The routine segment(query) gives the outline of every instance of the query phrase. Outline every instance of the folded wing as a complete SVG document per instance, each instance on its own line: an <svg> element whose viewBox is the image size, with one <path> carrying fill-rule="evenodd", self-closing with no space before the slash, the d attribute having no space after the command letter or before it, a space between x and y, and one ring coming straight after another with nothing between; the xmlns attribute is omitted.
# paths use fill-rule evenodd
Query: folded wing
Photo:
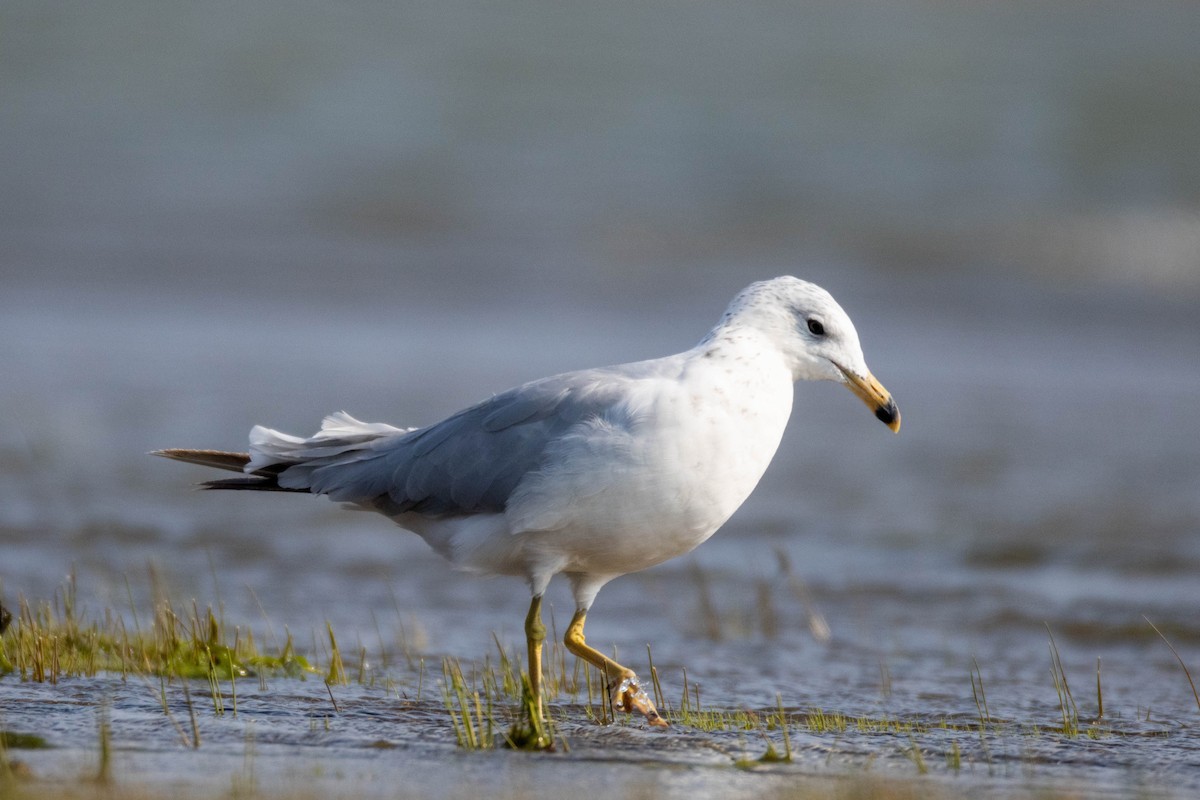
<svg viewBox="0 0 1200 800"><path fill-rule="evenodd" d="M419 429L401 429L386 425L362 423L344 412L327 417L320 432L307 440L260 427L253 429L247 473L272 476L280 489L328 495L331 499L373 507L390 516L408 512L439 516L502 512L516 486L528 473L540 468L547 445L581 421L601 417L626 397L625 386L634 378L617 370L593 370L582 381L579 373L540 380L500 394L431 426Z"/></svg>

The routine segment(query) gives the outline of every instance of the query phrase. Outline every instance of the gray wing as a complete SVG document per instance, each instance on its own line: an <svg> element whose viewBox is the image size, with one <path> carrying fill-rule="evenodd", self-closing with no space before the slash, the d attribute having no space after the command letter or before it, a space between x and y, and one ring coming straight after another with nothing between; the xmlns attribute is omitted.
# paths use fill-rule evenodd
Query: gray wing
<svg viewBox="0 0 1200 800"><path fill-rule="evenodd" d="M495 396L427 428L375 437L328 459L298 463L280 473L280 485L302 487L340 501L371 505L388 515L415 512L431 516L501 512L517 484L528 473L539 468L547 445L580 421L603 415L628 396L628 385L638 379L632 364L617 368L579 372L539 380Z"/></svg>

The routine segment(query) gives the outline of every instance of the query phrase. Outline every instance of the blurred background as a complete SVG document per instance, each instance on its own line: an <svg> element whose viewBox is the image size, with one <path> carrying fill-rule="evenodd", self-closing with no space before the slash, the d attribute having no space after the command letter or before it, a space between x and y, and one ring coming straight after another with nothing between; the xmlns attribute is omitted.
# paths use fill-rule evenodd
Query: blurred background
<svg viewBox="0 0 1200 800"><path fill-rule="evenodd" d="M600 594L588 636L638 652L648 638L660 658L769 702L782 684L802 702L854 703L879 682L884 657L897 698L953 680L959 698L970 655L1017 688L1030 669L1045 688L1045 622L1063 637L1065 658L1086 665L1102 652L1119 702L1170 708L1184 687L1141 615L1151 616L1194 662L1200 642L1200 369L1200 5L1180 3L711 2L625 3L283 3L13 2L0 8L0 536L0 588L6 601L49 598L72 570L92 610L124 607L149 593L148 564L175 592L306 631L329 619L370 641L400 618L430 651L486 652L492 629L518 643L526 592L516 581L456 578L417 540L380 519L307 498L193 493L204 472L144 455L169 445L240 449L255 422L306 435L332 410L401 425L424 425L492 393L552 372L656 356L690 347L747 282L789 272L824 284L856 320L871 369L897 398L906 425L894 438L850 394L832 385L799 385L795 416L773 467L741 513L692 557L617 581ZM832 643L816 646L806 620L814 607L831 623ZM552 591L562 621L570 602L561 586Z"/></svg>

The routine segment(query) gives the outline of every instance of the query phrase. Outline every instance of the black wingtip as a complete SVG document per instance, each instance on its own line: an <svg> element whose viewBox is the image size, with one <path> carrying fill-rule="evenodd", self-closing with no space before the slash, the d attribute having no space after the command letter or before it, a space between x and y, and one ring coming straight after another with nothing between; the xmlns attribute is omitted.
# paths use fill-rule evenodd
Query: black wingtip
<svg viewBox="0 0 1200 800"><path fill-rule="evenodd" d="M199 484L198 488L205 490L225 490L264 491L303 493L310 493L308 489L290 488L280 486L276 479L264 477L248 477L246 478L234 478L209 481Z"/></svg>

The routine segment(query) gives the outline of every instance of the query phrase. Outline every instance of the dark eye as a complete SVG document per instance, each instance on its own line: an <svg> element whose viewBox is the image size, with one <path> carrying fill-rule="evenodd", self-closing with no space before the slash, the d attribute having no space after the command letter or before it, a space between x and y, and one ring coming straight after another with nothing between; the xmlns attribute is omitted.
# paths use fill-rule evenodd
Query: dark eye
<svg viewBox="0 0 1200 800"><path fill-rule="evenodd" d="M822 323L815 319L808 319L807 324L808 330L815 336L825 336L825 329Z"/></svg>

